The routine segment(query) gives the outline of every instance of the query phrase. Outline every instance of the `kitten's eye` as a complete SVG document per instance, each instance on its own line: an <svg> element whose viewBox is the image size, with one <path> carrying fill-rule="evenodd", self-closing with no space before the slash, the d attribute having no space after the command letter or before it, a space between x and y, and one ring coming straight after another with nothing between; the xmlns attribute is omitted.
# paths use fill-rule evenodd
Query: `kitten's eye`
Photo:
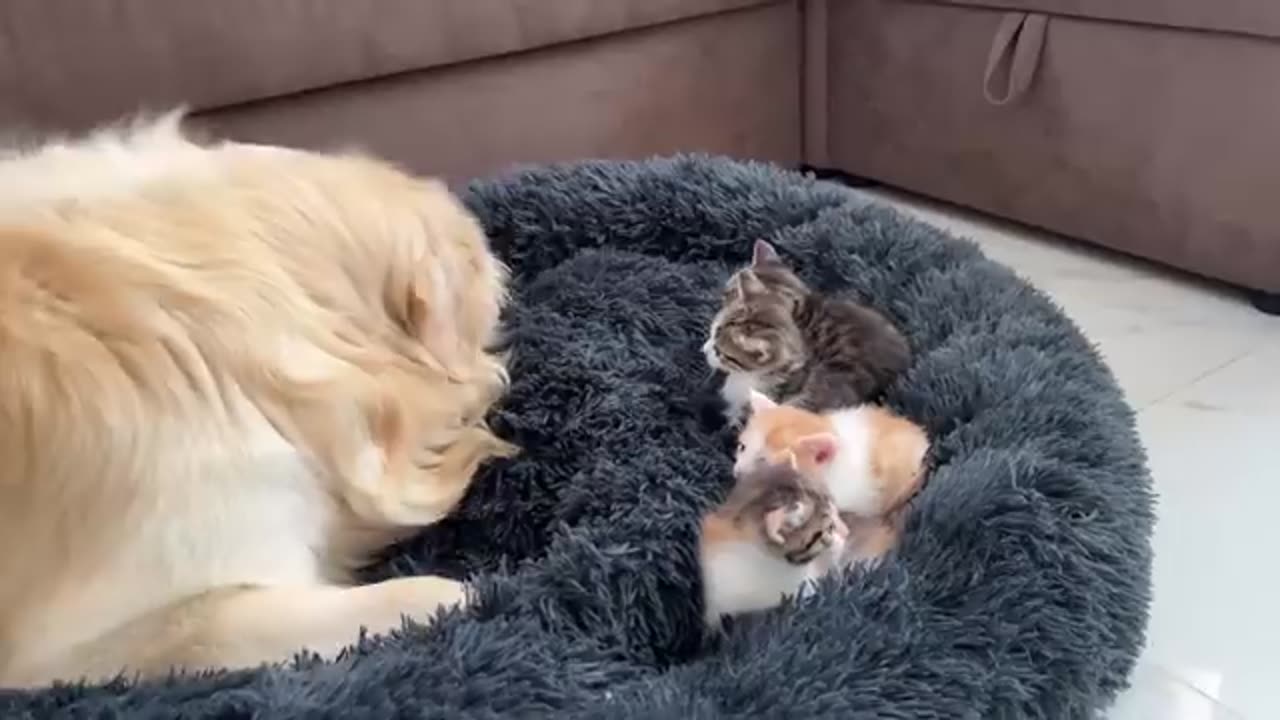
<svg viewBox="0 0 1280 720"><path fill-rule="evenodd" d="M736 451L738 455L745 453L745 444L741 442L738 442Z"/></svg>

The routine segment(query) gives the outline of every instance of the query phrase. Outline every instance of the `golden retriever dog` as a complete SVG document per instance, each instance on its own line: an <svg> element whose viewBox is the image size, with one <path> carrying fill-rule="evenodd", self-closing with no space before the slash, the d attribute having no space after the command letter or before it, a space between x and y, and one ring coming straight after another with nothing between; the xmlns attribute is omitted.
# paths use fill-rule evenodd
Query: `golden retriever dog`
<svg viewBox="0 0 1280 720"><path fill-rule="evenodd" d="M65 680L162 675L171 671L250 666L285 660L303 648L331 657L357 640L361 627L375 634L400 628L403 615L424 621L465 600L464 585L439 577L401 578L358 588L351 572L379 548L445 516L460 501L480 463L515 450L489 432L482 419L505 385L503 362L488 351L496 332L507 279L477 222L440 182L412 177L374 159L231 143L198 144L184 136L177 114L0 157L0 686L30 686Z"/></svg>

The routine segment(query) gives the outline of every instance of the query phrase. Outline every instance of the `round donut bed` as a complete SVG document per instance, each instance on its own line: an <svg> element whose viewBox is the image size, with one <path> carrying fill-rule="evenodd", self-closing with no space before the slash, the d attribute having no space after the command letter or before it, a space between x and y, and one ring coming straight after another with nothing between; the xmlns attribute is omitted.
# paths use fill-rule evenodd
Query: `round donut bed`
<svg viewBox="0 0 1280 720"><path fill-rule="evenodd" d="M527 170L471 186L467 197L513 272L513 298L508 316L512 385L493 425L526 448L521 457L483 471L456 515L391 551L369 577L432 572L476 579L477 605L387 639L368 639L334 664L300 658L289 666L253 671L0 695L0 717L257 717L854 718L1085 718L1123 689L1142 645L1149 598L1153 498L1131 411L1093 348L1050 301L972 246L834 186L764 166L695 156L639 163L592 163ZM910 508L903 543L881 566L827 579L815 596L727 624L723 638L703 630L695 552L697 518L724 495L734 439L706 399L715 392L700 347L729 271L747 261L756 238L768 238L814 287L855 297L886 312L907 332L917 357L883 401L926 426L934 438L933 470Z"/></svg>

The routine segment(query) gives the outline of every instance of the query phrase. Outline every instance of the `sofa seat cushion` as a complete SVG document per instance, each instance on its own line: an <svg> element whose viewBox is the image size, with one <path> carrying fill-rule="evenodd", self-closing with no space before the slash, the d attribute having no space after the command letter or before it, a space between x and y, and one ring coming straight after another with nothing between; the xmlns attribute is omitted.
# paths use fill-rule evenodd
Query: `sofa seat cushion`
<svg viewBox="0 0 1280 720"><path fill-rule="evenodd" d="M93 0L8 0L0 5L0 128L76 129L136 111L141 106L157 110L180 104L197 109L241 103L334 85L514 52L748 6L766 4L771 0Z"/></svg>
<svg viewBox="0 0 1280 720"><path fill-rule="evenodd" d="M948 4L1051 14L1207 31L1215 31L1280 39L1280 3L1275 0L981 0L932 0Z"/></svg>

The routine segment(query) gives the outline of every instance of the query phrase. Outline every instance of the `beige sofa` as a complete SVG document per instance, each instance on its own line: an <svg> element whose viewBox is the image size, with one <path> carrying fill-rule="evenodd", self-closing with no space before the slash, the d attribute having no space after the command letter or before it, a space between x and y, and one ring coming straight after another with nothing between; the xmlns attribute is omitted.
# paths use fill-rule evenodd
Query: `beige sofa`
<svg viewBox="0 0 1280 720"><path fill-rule="evenodd" d="M562 0L9 0L0 5L0 129L39 132L80 129L133 112L185 104L214 132L248 140L318 147L356 143L417 169L460 180L515 164L589 157L635 157L694 150L841 170L1049 229L1249 288L1263 306L1280 296L1280 166L1273 158L1280 113L1280 2L1255 0Z"/></svg>
<svg viewBox="0 0 1280 720"><path fill-rule="evenodd" d="M798 73L801 52L795 4L760 0L215 0L7 0L0 10L0 127L81 128L137 110L187 104L208 127L237 138L307 146L354 142L423 171L458 179L496 171L510 164L592 156L631 157L697 148L794 164L800 156Z"/></svg>
<svg viewBox="0 0 1280 720"><path fill-rule="evenodd" d="M932 2L897 0L826 0L812 3L807 53L827 71L809 98L826 124L808 145L812 163L831 166L1257 290L1280 292L1280 1L1260 0L956 0ZM1262 305L1278 301L1262 292L1254 298Z"/></svg>

